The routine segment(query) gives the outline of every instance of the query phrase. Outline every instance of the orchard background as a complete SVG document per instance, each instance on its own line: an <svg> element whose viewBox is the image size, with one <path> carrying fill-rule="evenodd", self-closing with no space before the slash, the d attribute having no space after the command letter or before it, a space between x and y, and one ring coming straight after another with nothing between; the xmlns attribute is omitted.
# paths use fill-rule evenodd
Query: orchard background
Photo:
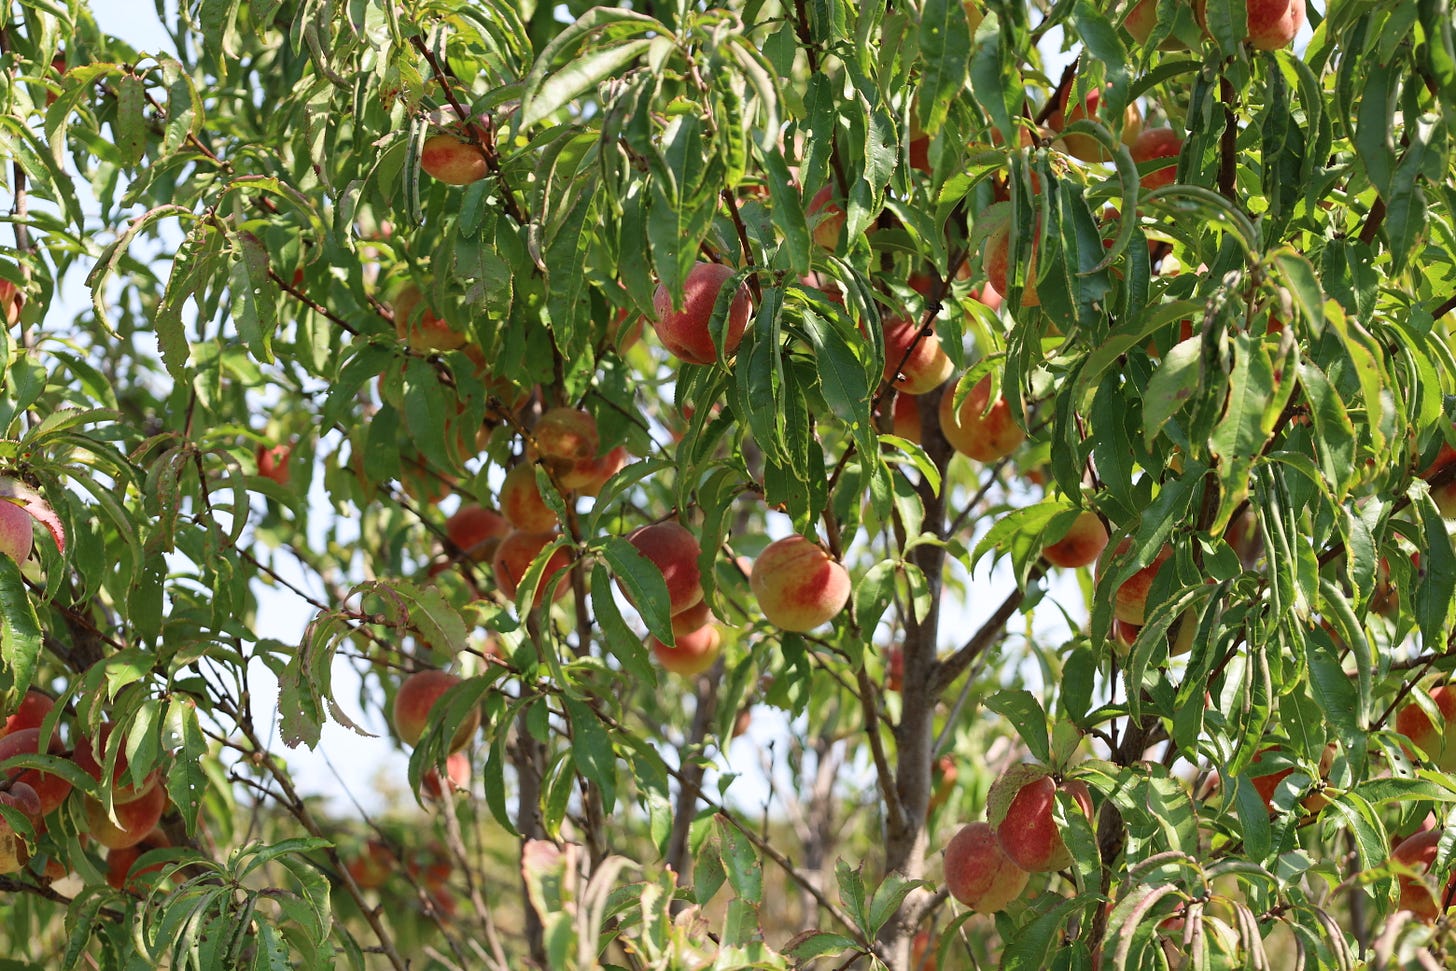
<svg viewBox="0 0 1456 971"><path fill-rule="evenodd" d="M1453 16L1448 0L1140 0L542 4L496 0L209 0L161 10L173 52L136 50L99 29L83 3L4 0L0 15L7 237L0 242L0 427L0 932L9 968L1201 968L1449 966L1456 755L1453 626L1456 426ZM355 729L328 759L357 766L390 745L410 754L397 790L341 801L289 770L289 750L317 745L325 725ZM269 635L282 611L312 618L298 643Z"/></svg>

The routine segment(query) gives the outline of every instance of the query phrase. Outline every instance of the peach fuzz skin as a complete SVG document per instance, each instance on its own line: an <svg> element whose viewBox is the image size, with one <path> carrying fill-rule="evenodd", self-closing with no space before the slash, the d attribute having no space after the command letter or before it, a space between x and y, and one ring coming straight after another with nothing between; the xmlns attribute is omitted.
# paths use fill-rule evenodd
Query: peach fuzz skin
<svg viewBox="0 0 1456 971"><path fill-rule="evenodd" d="M750 586L766 618L781 629L797 632L807 632L830 620L844 608L850 593L850 581L847 571L816 543L796 534L770 544L754 562L750 580Z"/></svg>

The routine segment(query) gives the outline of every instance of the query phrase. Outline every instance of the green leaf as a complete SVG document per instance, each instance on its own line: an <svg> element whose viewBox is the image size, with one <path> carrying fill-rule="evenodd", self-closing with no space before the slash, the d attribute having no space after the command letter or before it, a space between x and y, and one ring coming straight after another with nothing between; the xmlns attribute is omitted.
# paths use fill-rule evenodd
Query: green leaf
<svg viewBox="0 0 1456 971"><path fill-rule="evenodd" d="M1000 966L1003 971L1046 971L1048 959L1053 946L1061 938L1061 930L1073 913L1087 905L1087 901L1079 896L1062 901L1016 929L1014 936L1009 939L1003 951Z"/></svg>
<svg viewBox="0 0 1456 971"><path fill-rule="evenodd" d="M1150 447L1165 426L1196 393L1202 382L1202 336L1196 335L1177 344L1166 353L1150 381L1144 394L1143 429L1145 441Z"/></svg>
<svg viewBox="0 0 1456 971"><path fill-rule="evenodd" d="M763 879L762 862L752 844L747 837L720 813L714 818L720 841L721 857L730 883L738 896L752 903L762 903Z"/></svg>
<svg viewBox="0 0 1456 971"><path fill-rule="evenodd" d="M1414 600L1414 613L1424 642L1428 644L1445 644L1453 621L1453 605L1456 601L1456 555L1442 514L1428 495L1415 504L1420 513L1424 537Z"/></svg>
<svg viewBox="0 0 1456 971"><path fill-rule="evenodd" d="M617 760L610 740L597 715L585 704L570 698L563 698L563 704L571 728L572 754L578 770L584 778L597 784L601 791L604 810L609 814L613 811L615 800Z"/></svg>
<svg viewBox="0 0 1456 971"><path fill-rule="evenodd" d="M144 154L147 136L147 122L145 117L146 95L143 80L132 74L123 74L116 85L116 121L114 129L120 165L131 169L139 164Z"/></svg>
<svg viewBox="0 0 1456 971"><path fill-rule="evenodd" d="M1015 66L1009 45L1003 43L1004 32L982 29L977 31L970 69L970 77L975 103L988 113L992 124L1007 144L1018 144L1018 133L1011 119L1018 116L1024 97L1020 75Z"/></svg>
<svg viewBox="0 0 1456 971"><path fill-rule="evenodd" d="M591 90L603 81L617 74L653 48L671 47L671 39L666 37L630 39L610 46L599 47L588 54L575 56L562 69L546 78L528 77L522 107L521 128L528 128L553 115L573 100ZM541 62L545 62L548 56L543 52Z"/></svg>
<svg viewBox="0 0 1456 971"><path fill-rule="evenodd" d="M921 90L917 99L920 126L927 136L934 136L945 122L948 107L964 88L967 81L972 35L960 0L927 0L921 11L919 30L919 45L922 58Z"/></svg>
<svg viewBox="0 0 1456 971"><path fill-rule="evenodd" d="M612 593L613 584L605 568L599 563L593 567L591 588L592 602L597 622L602 629L602 640L608 651L620 661L625 671L640 684L649 686L656 685L656 668L649 662L648 653L641 638L627 626L621 615Z"/></svg>
<svg viewBox="0 0 1456 971"><path fill-rule="evenodd" d="M1218 421L1209 440L1209 447L1219 461L1220 503L1217 515L1208 530L1217 535L1225 529L1233 512L1248 495L1249 473L1270 438L1278 412L1269 407L1277 392L1274 370L1264 342L1246 333L1240 333L1234 336L1234 368L1229 377L1229 388L1222 416Z"/></svg>
<svg viewBox="0 0 1456 971"><path fill-rule="evenodd" d="M207 790L207 781L202 762L208 754L208 747L200 726L196 703L190 698L175 695L169 702L165 719L163 745L174 754L167 767L167 789L170 802L178 808L188 834L194 833L199 822L199 809Z"/></svg>
<svg viewBox="0 0 1456 971"><path fill-rule="evenodd" d="M239 329L239 335L257 359L266 363L273 363L272 341L277 322L275 301L277 288L269 276L269 255L261 240L249 232L241 232L232 238L234 260L230 274L230 285L233 298L233 315Z"/></svg>
<svg viewBox="0 0 1456 971"><path fill-rule="evenodd" d="M995 693L986 698L984 703L987 708L1004 716L1012 724L1027 746L1028 751L1038 762L1047 763L1051 757L1046 714L1039 702L1030 692L1023 689L1006 689Z"/></svg>
<svg viewBox="0 0 1456 971"><path fill-rule="evenodd" d="M669 646L676 644L671 627L671 608L669 592L662 571L630 542L623 537L608 537L601 549L606 562L623 587L628 599L638 611L651 634Z"/></svg>

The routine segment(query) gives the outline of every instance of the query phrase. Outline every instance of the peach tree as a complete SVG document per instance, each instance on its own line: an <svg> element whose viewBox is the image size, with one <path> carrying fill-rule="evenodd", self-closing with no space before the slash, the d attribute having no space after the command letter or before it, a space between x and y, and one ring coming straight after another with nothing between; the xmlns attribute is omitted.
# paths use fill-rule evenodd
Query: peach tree
<svg viewBox="0 0 1456 971"><path fill-rule="evenodd" d="M1456 779L1453 519L1456 515L1455 200L1449 110L1456 110L1456 49L1450 0L732 0L726 3L463 0L217 0L157 5L172 45L141 51L99 29L82 1L6 0L0 10L3 176L10 202L0 248L0 885L7 968L1088 968L1441 966L1452 961ZM289 757L321 745L332 763L360 766L409 753L398 785L347 805Z"/></svg>

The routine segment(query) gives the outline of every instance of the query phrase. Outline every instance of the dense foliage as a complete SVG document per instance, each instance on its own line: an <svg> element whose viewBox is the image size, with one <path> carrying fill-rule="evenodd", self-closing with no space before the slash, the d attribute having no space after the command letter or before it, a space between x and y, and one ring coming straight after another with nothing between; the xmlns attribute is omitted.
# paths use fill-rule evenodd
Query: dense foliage
<svg viewBox="0 0 1456 971"><path fill-rule="evenodd" d="M1451 959L1456 756L1453 627L1456 495L1456 192L1451 143L1456 61L1450 0L1312 0L1291 43L1288 0L758 0L540 4L527 0L201 0L164 13L176 55L136 50L98 30L82 1L6 0L0 8L0 148L10 203L0 271L0 712L11 718L0 740L0 937L19 966L111 968L1067 968L1440 966ZM333 813L290 778L282 747L315 746L327 722L384 724L398 734L332 753L356 761L383 744L411 750L407 796L382 815ZM986 897L964 855L985 848L1021 879ZM314 618L298 644L270 637L269 612L288 602ZM65 316L56 295L84 277L92 306ZM277 681L279 717L263 719L251 686ZM1047 847L1007 830L1040 819Z"/></svg>

